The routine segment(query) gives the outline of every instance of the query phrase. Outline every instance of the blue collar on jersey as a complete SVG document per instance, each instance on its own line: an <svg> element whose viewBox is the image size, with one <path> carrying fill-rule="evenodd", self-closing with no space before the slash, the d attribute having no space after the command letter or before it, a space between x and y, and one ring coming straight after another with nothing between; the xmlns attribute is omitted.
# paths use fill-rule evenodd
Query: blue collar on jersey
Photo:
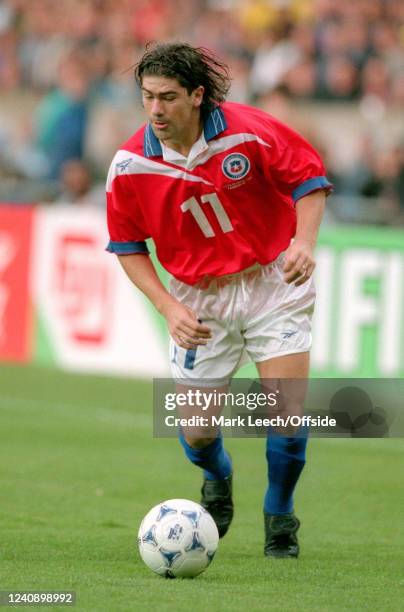
<svg viewBox="0 0 404 612"><path fill-rule="evenodd" d="M204 123L204 135L207 142L222 132L227 128L227 125L224 114L222 109L218 106L211 112ZM160 142L152 130L150 123L148 123L144 132L144 144L143 148L145 157L162 156L162 150Z"/></svg>

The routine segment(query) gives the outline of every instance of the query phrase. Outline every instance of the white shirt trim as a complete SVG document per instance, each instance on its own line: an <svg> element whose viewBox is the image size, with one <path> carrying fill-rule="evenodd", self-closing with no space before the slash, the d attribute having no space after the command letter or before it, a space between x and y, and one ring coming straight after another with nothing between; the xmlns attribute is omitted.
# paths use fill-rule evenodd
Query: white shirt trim
<svg viewBox="0 0 404 612"><path fill-rule="evenodd" d="M183 167L187 168L191 166L198 156L208 150L209 146L202 131L201 135L198 139L192 146L187 157L178 152L168 147L161 141L160 142L162 150L162 154L164 161L170 162Z"/></svg>

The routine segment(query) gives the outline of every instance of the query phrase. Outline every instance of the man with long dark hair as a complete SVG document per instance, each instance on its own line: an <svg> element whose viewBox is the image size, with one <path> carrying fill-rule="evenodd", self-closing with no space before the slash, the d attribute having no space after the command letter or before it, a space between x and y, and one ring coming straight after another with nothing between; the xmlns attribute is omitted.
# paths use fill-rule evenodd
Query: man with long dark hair
<svg viewBox="0 0 404 612"><path fill-rule="evenodd" d="M300 379L308 377L312 317L315 295L312 276L315 265L313 252L324 207L325 196L331 187L318 154L302 137L267 114L252 107L224 101L230 85L227 67L206 50L185 44L163 44L148 49L134 71L149 121L121 147L113 160L107 180L108 220L110 235L109 251L117 254L127 275L166 319L171 340L171 366L174 379L183 387L225 388L239 364L244 350L255 363L261 379L288 378ZM293 492L305 462L306 437L268 436L267 454L269 485L264 499L265 555L273 557L298 557L299 549L296 533L300 524L293 510ZM232 483L232 460L224 448L221 435L190 436L184 429L180 438L188 459L205 471L201 503L214 517L221 537L226 533L233 516ZM172 274L170 293L164 288L149 257L145 240L152 237L160 262Z"/></svg>

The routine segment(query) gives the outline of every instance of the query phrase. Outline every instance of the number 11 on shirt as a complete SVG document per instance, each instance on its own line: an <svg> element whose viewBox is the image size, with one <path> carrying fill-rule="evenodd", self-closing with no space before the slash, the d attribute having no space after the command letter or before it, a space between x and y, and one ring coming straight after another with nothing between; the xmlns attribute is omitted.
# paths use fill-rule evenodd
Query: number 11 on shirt
<svg viewBox="0 0 404 612"><path fill-rule="evenodd" d="M215 236L214 230L196 197L193 196L181 204L181 210L184 212L190 211L205 237L211 237ZM216 193L212 193L201 196L202 203L208 202L211 206L217 218L219 225L224 233L230 232L234 229L228 216Z"/></svg>

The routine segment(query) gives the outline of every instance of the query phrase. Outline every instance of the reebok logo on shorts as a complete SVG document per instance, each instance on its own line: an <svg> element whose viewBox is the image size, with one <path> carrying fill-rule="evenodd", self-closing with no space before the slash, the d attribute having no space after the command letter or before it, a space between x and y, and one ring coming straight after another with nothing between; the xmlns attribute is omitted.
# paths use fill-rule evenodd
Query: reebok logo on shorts
<svg viewBox="0 0 404 612"><path fill-rule="evenodd" d="M281 332L282 335L284 339L290 338L291 337L297 333L297 330L293 331L292 331L286 330L288 331Z"/></svg>

